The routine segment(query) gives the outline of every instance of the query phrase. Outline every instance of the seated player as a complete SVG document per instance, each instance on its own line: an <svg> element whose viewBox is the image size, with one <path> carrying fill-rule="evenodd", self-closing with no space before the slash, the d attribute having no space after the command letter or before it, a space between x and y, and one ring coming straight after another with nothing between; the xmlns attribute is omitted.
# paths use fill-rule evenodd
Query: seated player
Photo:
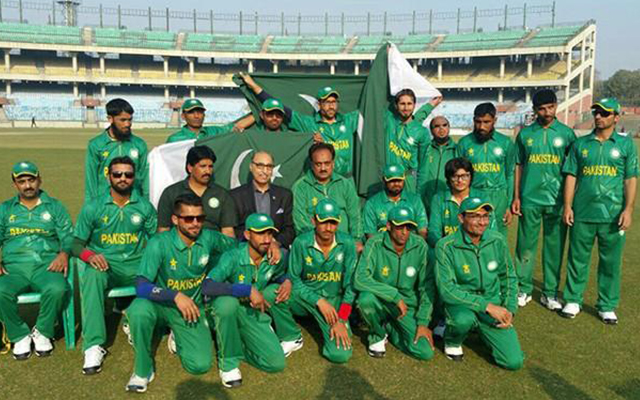
<svg viewBox="0 0 640 400"><path fill-rule="evenodd" d="M368 352L371 357L381 357L385 355L387 338L399 349L405 353L420 360L429 360L434 356L432 334L428 326L431 314L435 288L432 274L427 269L427 245L422 238L412 233L417 226L413 209L400 204L389 211L386 230L368 239L354 275L354 286L359 292L357 303L363 317L369 327Z"/></svg>

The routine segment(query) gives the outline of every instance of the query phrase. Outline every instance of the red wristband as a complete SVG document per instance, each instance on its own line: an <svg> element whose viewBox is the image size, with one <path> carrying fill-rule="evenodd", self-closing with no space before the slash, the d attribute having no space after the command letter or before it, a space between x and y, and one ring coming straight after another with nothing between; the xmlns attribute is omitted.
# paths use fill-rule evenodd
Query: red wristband
<svg viewBox="0 0 640 400"><path fill-rule="evenodd" d="M84 262L87 263L89 262L89 258L94 255L96 253L88 249L84 249L80 254L79 258Z"/></svg>
<svg viewBox="0 0 640 400"><path fill-rule="evenodd" d="M346 303L342 303L339 309L338 314L339 319L346 321L349 319L350 314L352 310L352 305Z"/></svg>

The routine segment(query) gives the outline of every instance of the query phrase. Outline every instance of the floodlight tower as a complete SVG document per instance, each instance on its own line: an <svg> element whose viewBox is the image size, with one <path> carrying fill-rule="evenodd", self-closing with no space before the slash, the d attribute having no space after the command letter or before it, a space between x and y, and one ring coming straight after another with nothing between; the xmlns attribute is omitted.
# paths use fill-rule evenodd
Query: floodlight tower
<svg viewBox="0 0 640 400"><path fill-rule="evenodd" d="M61 5L63 9L64 23L67 26L77 26L77 9L81 2L77 0L58 0L57 4Z"/></svg>

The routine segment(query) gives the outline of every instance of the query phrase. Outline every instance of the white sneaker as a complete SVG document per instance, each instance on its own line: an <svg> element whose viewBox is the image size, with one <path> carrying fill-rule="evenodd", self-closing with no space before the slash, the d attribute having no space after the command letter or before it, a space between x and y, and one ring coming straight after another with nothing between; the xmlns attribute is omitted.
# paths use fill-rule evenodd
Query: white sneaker
<svg viewBox="0 0 640 400"><path fill-rule="evenodd" d="M154 380L155 375L153 371L150 376L147 378L140 377L133 373L126 387L126 391L131 392L143 393L147 391L148 384Z"/></svg>
<svg viewBox="0 0 640 400"><path fill-rule="evenodd" d="M170 331L170 333L167 340L167 345L168 349L171 354L176 354L177 352L177 348L173 331Z"/></svg>
<svg viewBox="0 0 640 400"><path fill-rule="evenodd" d="M32 336L29 334L19 341L14 343L12 352L13 354L13 358L17 360L24 360L28 359L31 355L32 351Z"/></svg>
<svg viewBox="0 0 640 400"><path fill-rule="evenodd" d="M385 334L385 338L375 343L370 344L368 347L368 354L372 357L377 358L381 358L385 356L386 352L386 349L387 337Z"/></svg>
<svg viewBox="0 0 640 400"><path fill-rule="evenodd" d="M446 327L446 322L445 320L441 320L437 323L439 324L433 329L433 335L442 338L444 338L444 335Z"/></svg>
<svg viewBox="0 0 640 400"><path fill-rule="evenodd" d="M99 345L95 345L87 349L84 353L84 357L83 374L88 375L93 375L101 372L104 359L108 352Z"/></svg>
<svg viewBox="0 0 640 400"><path fill-rule="evenodd" d="M53 346L51 340L43 335L35 328L34 328L31 335L35 348L35 352L38 357L42 357L49 356L53 350Z"/></svg>
<svg viewBox="0 0 640 400"><path fill-rule="evenodd" d="M560 313L563 317L567 318L572 319L576 317L580 311L580 307L578 303L567 303L561 311Z"/></svg>
<svg viewBox="0 0 640 400"><path fill-rule="evenodd" d="M464 355L463 352L462 346L446 346L445 344L445 354L448 359L455 361L462 361Z"/></svg>
<svg viewBox="0 0 640 400"><path fill-rule="evenodd" d="M544 295L542 295L540 299L541 304L551 311L557 311L563 309L562 305L559 300L555 297L548 297Z"/></svg>
<svg viewBox="0 0 640 400"><path fill-rule="evenodd" d="M608 311L602 312L604 311L599 311L598 313L601 319L605 324L612 325L616 325L618 322L618 318L614 311Z"/></svg>
<svg viewBox="0 0 640 400"><path fill-rule="evenodd" d="M528 294L523 293L519 293L517 298L519 307L524 307L532 300L532 296Z"/></svg>
<svg viewBox="0 0 640 400"><path fill-rule="evenodd" d="M219 374L221 378L223 386L227 388L235 388L241 386L242 382L242 376L238 367L233 370L226 372L219 370Z"/></svg>
<svg viewBox="0 0 640 400"><path fill-rule="evenodd" d="M283 341L281 342L281 346L286 357L290 356L292 352L296 351L302 348L304 343L302 336L298 339L293 341Z"/></svg>
<svg viewBox="0 0 640 400"><path fill-rule="evenodd" d="M131 336L130 327L128 323L123 323L122 328L123 331L127 337L127 338L129 345L133 346L133 341Z"/></svg>

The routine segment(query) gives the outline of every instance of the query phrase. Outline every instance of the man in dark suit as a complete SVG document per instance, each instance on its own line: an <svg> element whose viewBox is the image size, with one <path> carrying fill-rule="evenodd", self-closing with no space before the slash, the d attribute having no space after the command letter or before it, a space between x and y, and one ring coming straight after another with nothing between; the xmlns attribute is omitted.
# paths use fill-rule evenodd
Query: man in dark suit
<svg viewBox="0 0 640 400"><path fill-rule="evenodd" d="M285 188L271 184L274 167L273 157L268 152L256 151L253 156L250 166L250 171L252 175L252 181L232 190L230 194L235 203L239 224L235 227L236 236L240 241L245 230L244 222L247 216L253 213L263 213L271 216L279 232L272 242L272 247L280 247L287 249L291 244L295 235L292 216L293 200L291 191Z"/></svg>

